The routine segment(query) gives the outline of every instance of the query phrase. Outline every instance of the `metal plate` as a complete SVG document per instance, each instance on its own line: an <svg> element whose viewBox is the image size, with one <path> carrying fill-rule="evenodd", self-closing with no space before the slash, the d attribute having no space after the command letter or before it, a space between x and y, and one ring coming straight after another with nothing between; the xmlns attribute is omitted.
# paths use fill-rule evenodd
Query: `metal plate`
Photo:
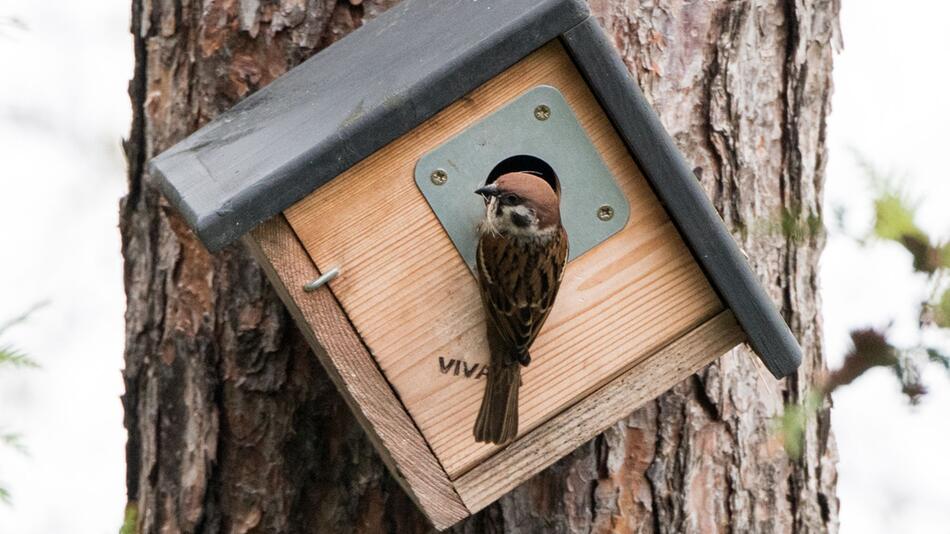
<svg viewBox="0 0 950 534"><path fill-rule="evenodd" d="M556 88L543 85L530 90L421 158L414 171L417 185L468 266L474 271L477 242L477 227L484 215L484 201L473 191L483 185L494 168L509 157L526 155L541 159L556 172L561 188L561 216L570 240L570 260L577 258L623 228L629 219L629 204L563 96ZM607 221L602 210L613 212Z"/></svg>

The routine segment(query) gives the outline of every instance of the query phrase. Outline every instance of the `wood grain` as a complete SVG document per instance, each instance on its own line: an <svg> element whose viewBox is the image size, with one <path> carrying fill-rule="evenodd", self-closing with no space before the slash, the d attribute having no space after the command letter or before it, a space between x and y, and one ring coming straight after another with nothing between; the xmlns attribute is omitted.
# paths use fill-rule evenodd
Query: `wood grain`
<svg viewBox="0 0 950 534"><path fill-rule="evenodd" d="M341 267L342 276L330 284L347 314L451 478L456 478L498 450L495 446L474 443L472 429L484 381L440 371L440 361L463 360L469 368L488 362L483 315L474 279L413 182L414 165L420 156L527 90L543 83L560 89L631 204L631 216L626 229L569 264L555 308L533 348L533 364L524 371L521 401L521 434L525 434L600 387L627 368L724 310L721 304L606 117L560 44L554 41L286 210L287 219L318 267Z"/></svg>
<svg viewBox="0 0 950 534"><path fill-rule="evenodd" d="M258 226L243 240L263 268L316 354L394 476L438 529L446 528L469 515L452 486L450 480L397 398L328 288L309 293L303 292L302 285L320 275L283 216L278 216Z"/></svg>
<svg viewBox="0 0 950 534"><path fill-rule="evenodd" d="M471 470L455 481L455 486L469 510L475 513L619 420L643 404L659 395L744 340L745 335L731 311L725 311L629 369L617 378Z"/></svg>

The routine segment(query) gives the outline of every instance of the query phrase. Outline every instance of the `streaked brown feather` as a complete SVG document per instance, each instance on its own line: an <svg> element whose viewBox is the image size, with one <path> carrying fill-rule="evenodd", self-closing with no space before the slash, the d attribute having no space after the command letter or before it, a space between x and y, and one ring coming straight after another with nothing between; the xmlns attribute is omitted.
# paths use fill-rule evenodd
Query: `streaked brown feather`
<svg viewBox="0 0 950 534"><path fill-rule="evenodd" d="M513 356L527 354L552 308L559 286L568 252L568 240L563 228L559 228L549 242L523 239L511 239L498 234L484 233L478 243L477 264L481 293L489 319L495 323L502 339Z"/></svg>

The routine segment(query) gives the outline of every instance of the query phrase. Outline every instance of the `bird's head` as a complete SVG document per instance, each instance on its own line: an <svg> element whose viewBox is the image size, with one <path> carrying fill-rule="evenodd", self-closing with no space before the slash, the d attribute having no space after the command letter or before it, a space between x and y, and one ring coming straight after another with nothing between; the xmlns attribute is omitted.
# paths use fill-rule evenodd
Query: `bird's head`
<svg viewBox="0 0 950 534"><path fill-rule="evenodd" d="M559 198L550 185L543 179L535 175L522 172L515 172L500 176L496 181L475 191L484 197L486 204L485 230L516 236L531 237L543 237L553 235L560 225Z"/></svg>

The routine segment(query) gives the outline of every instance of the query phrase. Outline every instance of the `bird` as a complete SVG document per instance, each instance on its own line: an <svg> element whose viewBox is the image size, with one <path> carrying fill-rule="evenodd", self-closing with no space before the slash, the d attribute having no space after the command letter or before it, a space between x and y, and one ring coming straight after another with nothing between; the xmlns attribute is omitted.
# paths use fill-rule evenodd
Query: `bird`
<svg viewBox="0 0 950 534"><path fill-rule="evenodd" d="M568 236L560 220L559 195L551 185L538 175L527 172L511 172L474 191L485 199L485 215L480 224L476 258L477 281L482 302L487 318L487 335L490 354L490 363L481 405L473 430L476 442L504 444L513 440L518 434L518 395L521 382L521 368L531 362L530 349L552 308L562 280L568 255Z"/></svg>

